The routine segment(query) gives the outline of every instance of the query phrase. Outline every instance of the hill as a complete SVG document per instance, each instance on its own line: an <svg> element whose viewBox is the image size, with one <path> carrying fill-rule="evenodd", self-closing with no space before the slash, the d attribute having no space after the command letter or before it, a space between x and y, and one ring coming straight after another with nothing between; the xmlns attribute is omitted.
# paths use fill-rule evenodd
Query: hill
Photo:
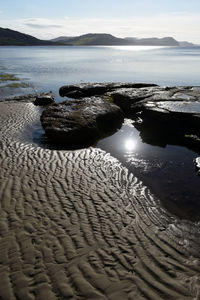
<svg viewBox="0 0 200 300"><path fill-rule="evenodd" d="M179 40L179 45L182 47L189 47L196 46L194 44L186 41L182 41L180 42Z"/></svg>
<svg viewBox="0 0 200 300"><path fill-rule="evenodd" d="M89 33L89 34L82 35L80 36L65 40L64 39L61 41L60 39L60 42L62 42L67 45L73 45L77 46L84 45L88 45L92 46L97 45L95 46L102 45L109 45L107 46L116 45L127 45L130 43L124 39L120 38L118 38L110 34L106 34L102 33L98 34L93 34Z"/></svg>
<svg viewBox="0 0 200 300"><path fill-rule="evenodd" d="M98 33L91 33L87 34L75 37L66 37L62 36L52 40L50 41L55 41L61 43L65 45L72 45L76 46L83 45L97 45L95 46L102 45L133 45L154 46L180 46L179 42L172 37L156 38L136 38L132 37L122 38L118 38L110 34Z"/></svg>
<svg viewBox="0 0 200 300"><path fill-rule="evenodd" d="M35 46L44 45L54 45L56 44L50 41L46 41L40 40L32 36L12 30L5 28L0 28L0 46L11 45L22 46L31 45Z"/></svg>
<svg viewBox="0 0 200 300"><path fill-rule="evenodd" d="M130 42L131 44L136 45L153 46L179 46L179 42L177 41L172 37L166 37L162 38L140 38L142 39L134 38L125 38L125 40Z"/></svg>
<svg viewBox="0 0 200 300"><path fill-rule="evenodd" d="M67 41L75 38L76 37L72 37L68 36L70 37L66 36L62 36L49 40L52 42L58 42Z"/></svg>

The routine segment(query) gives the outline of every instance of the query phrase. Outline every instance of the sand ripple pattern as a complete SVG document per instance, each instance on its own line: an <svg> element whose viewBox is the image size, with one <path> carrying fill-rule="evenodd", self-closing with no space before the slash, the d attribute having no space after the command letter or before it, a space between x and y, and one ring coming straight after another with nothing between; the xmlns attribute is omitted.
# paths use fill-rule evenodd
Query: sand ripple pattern
<svg viewBox="0 0 200 300"><path fill-rule="evenodd" d="M162 209L146 187L115 159L103 151L92 148L76 151L58 151L46 150L26 142L22 138L27 126L31 126L39 117L39 111L30 103L16 103L0 103L0 128L1 132L0 159L0 299L40 300L47 299L185 299L200 299L200 279L199 275L200 265L200 231L199 224L177 220Z"/></svg>

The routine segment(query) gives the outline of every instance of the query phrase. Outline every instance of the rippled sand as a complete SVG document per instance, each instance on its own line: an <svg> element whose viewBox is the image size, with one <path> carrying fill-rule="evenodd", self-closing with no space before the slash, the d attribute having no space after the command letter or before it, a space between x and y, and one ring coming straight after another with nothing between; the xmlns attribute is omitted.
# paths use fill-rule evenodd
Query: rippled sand
<svg viewBox="0 0 200 300"><path fill-rule="evenodd" d="M31 103L0 102L0 132L1 136L0 149L0 205L0 299L49 299L200 299L200 225L176 219L164 211L145 186L115 159L101 150L92 148L75 151L56 151L43 149L27 142L31 126L40 118L40 110Z"/></svg>

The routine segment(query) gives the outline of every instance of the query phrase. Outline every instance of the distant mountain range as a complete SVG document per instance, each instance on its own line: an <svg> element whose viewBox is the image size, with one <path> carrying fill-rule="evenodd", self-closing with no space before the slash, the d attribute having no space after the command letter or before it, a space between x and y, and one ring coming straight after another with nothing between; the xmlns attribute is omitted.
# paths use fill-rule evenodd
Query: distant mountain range
<svg viewBox="0 0 200 300"><path fill-rule="evenodd" d="M73 45L77 46L82 45L115 45L133 45L154 46L194 46L194 44L187 42L179 42L172 37L156 38L140 38L130 37L122 38L118 38L110 34L86 34L79 36L75 37L71 37L63 36L50 40L52 41L61 43L65 45Z"/></svg>
<svg viewBox="0 0 200 300"><path fill-rule="evenodd" d="M12 30L3 28L0 28L0 46L11 45L24 46L28 45L32 46L47 45L52 45L81 46L111 46L116 45L114 46L120 45L119 46L123 45L127 46L130 45L135 46L133 45L152 46L194 46L194 44L186 42L179 42L172 37L156 38L142 38L140 39L132 37L122 38L118 38L110 34L106 34L102 33L94 34L92 33L79 36L72 37L66 36L62 36L48 41L46 40L41 40L29 35Z"/></svg>

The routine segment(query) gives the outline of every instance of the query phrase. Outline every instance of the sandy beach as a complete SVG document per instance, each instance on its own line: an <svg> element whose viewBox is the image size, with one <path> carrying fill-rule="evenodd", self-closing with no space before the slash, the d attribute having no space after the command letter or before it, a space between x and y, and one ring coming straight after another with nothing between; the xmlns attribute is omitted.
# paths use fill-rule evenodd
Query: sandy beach
<svg viewBox="0 0 200 300"><path fill-rule="evenodd" d="M40 109L31 103L10 101L0 103L0 269L0 299L7 300L18 299L22 300L65 299L155 299L200 299L200 224L177 219L162 208L159 202L142 183L113 157L100 149L92 147L80 150L62 151L43 149L31 142L31 129L40 117Z"/></svg>

